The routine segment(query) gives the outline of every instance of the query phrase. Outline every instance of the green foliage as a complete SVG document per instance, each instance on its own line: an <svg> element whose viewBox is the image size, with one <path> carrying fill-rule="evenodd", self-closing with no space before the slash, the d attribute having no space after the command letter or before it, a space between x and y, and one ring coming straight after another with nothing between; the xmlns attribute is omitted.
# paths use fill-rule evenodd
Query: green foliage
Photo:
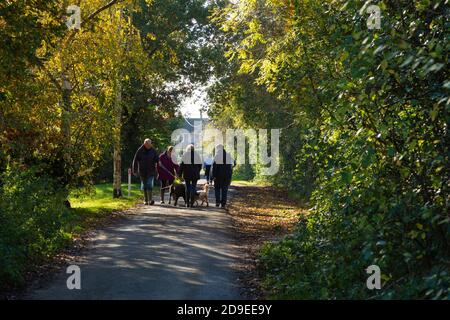
<svg viewBox="0 0 450 320"><path fill-rule="evenodd" d="M92 0L79 2L82 17L81 30L66 28L66 3L62 1L44 1L20 0L0 2L0 174L2 178L1 195L0 254L0 282L10 284L19 282L27 261L33 262L51 255L59 248L66 231L71 229L70 221L83 221L88 211L96 214L105 209L117 209L134 202L135 198L107 202L107 198L83 204L91 209L66 211L62 204L66 196L75 189L92 187L95 180L110 181L113 169L112 156L113 148L123 151L123 177L131 164L135 151L146 137L152 138L157 149L162 151L169 145L170 133L180 125L179 108L183 98L208 79L212 63L217 55L215 43L204 44L217 29L207 20L211 6L216 4L204 0L192 1L118 1ZM7 168L24 171L23 176ZM36 193L35 198L28 198L27 193ZM39 167L39 173L33 168Z"/></svg>
<svg viewBox="0 0 450 320"><path fill-rule="evenodd" d="M3 0L0 4L0 55L2 59L0 61L0 102L2 99L2 95L7 93L7 88L3 86L11 85L10 80L22 79L29 75L28 68L39 63L36 51L41 45L44 39L51 42L56 38L62 34L64 25L59 22L58 18L61 6L59 1L41 1L20 0L11 2Z"/></svg>
<svg viewBox="0 0 450 320"><path fill-rule="evenodd" d="M112 184L98 184L89 190L77 190L77 192L72 192L70 196L71 207L73 208L72 213L73 218L76 220L76 216L80 216L82 222L90 218L82 216L85 214L88 216L103 215L110 212L128 208L131 207L141 200L142 196L142 192L140 189L140 184L132 184L131 195L128 196L128 184L121 184L124 191L124 196L120 198L111 199L112 189ZM160 189L156 185L155 188Z"/></svg>
<svg viewBox="0 0 450 320"><path fill-rule="evenodd" d="M360 1L249 1L232 4L212 16L221 27L227 38L230 76L226 76L215 86L223 89L219 96L224 98L213 100L210 113L217 122L238 127L282 128L280 173L271 179L304 196L313 205L310 215L300 222L297 232L279 243L269 245L263 250L262 259L266 274L266 288L274 298L448 298L450 250L449 190L450 186L449 145L450 101L448 97L448 42L446 38L448 7L444 1L382 1L378 3L382 11L382 29L370 31L366 25L367 16ZM375 263L381 267L383 290L372 292L365 287L366 268ZM267 91L272 97L253 107L250 96Z"/></svg>
<svg viewBox="0 0 450 320"><path fill-rule="evenodd" d="M63 227L69 212L64 203L67 194L59 190L54 180L43 174L41 170L35 168L24 171L11 170L4 173L1 178L2 182L0 190L0 226L0 291L18 284L23 284L23 273L29 265L44 261L52 255L70 240L70 236Z"/></svg>
<svg viewBox="0 0 450 320"><path fill-rule="evenodd" d="M160 152L164 151L171 143L170 138L172 131L181 127L183 121L179 113L179 108L184 98L209 79L212 61L217 54L213 42L205 44L200 39L211 37L215 30L207 19L211 4L203 0L189 1L169 1L165 0L149 1L140 1L133 1L133 10L128 10L134 30L139 33L140 47L138 51L143 53L132 62L127 60L123 61L123 73L127 75L127 80L122 81L122 96L123 104L121 136L123 171L124 177L137 149L147 137L152 139L155 148ZM110 181L112 177L112 146L108 146L103 154L103 158L99 167L95 171L95 178L97 182L104 181Z"/></svg>
<svg viewBox="0 0 450 320"><path fill-rule="evenodd" d="M255 175L254 171L252 167L252 166L243 164L245 165L236 165L236 166L233 170L233 180L239 180L250 181L254 179Z"/></svg>
<svg viewBox="0 0 450 320"><path fill-rule="evenodd" d="M130 198L127 195L119 199L111 199L112 185L106 184L96 185L88 189L73 191L69 198L72 208L68 209L63 203L67 196L59 187L52 178L45 175L41 169L33 168L22 172L9 170L2 177L3 184L0 190L1 201L0 206L0 264L0 292L24 285L24 274L35 266L49 259L57 252L70 243L74 236L92 228L100 221L106 218L114 211L126 209L135 205L142 197L139 185L133 184ZM125 191L127 186L123 185Z"/></svg>

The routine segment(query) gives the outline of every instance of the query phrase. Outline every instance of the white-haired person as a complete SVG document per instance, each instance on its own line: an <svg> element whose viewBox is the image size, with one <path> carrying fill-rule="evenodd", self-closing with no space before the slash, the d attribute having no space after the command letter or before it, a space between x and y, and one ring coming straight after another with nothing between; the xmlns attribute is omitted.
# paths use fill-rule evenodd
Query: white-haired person
<svg viewBox="0 0 450 320"><path fill-rule="evenodd" d="M196 190L197 182L200 178L200 172L202 168L202 161L201 157L194 149L194 145L190 144L187 147L185 152L182 157L182 161L180 165L180 176L184 178L185 183L186 193L186 207L192 207L194 203Z"/></svg>
<svg viewBox="0 0 450 320"><path fill-rule="evenodd" d="M156 173L156 167L159 160L158 154L153 147L151 139L145 139L143 144L137 151L134 157L133 162L132 168L134 176L139 176L141 181L141 189L144 195L144 205L154 205L152 190L153 192L154 181Z"/></svg>

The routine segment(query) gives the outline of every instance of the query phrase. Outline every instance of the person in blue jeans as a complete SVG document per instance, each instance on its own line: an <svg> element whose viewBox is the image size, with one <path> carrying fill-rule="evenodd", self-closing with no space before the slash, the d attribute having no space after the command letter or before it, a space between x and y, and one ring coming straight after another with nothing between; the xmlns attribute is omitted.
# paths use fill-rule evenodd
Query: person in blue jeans
<svg viewBox="0 0 450 320"><path fill-rule="evenodd" d="M197 182L200 178L200 173L202 166L202 160L200 156L194 149L194 145L190 144L187 147L185 152L182 157L182 161L180 165L180 176L184 179L185 183L186 192L186 207L193 207L195 197Z"/></svg>
<svg viewBox="0 0 450 320"><path fill-rule="evenodd" d="M156 173L156 167L159 160L158 154L154 148L150 139L145 139L144 143L137 151L134 157L132 166L133 174L140 177L141 183L141 189L144 194L144 205L154 205L152 190L153 191L154 182L154 178Z"/></svg>
<svg viewBox="0 0 450 320"><path fill-rule="evenodd" d="M203 159L204 166L205 178L208 184L210 182L211 170L212 165L213 161L212 157L209 155L205 155Z"/></svg>
<svg viewBox="0 0 450 320"><path fill-rule="evenodd" d="M212 167L211 181L214 181L214 185L216 202L216 207L220 207L225 208L227 201L228 190L231 183L233 167L235 166L235 162L231 155L224 149L223 145L217 145L216 148L216 153Z"/></svg>

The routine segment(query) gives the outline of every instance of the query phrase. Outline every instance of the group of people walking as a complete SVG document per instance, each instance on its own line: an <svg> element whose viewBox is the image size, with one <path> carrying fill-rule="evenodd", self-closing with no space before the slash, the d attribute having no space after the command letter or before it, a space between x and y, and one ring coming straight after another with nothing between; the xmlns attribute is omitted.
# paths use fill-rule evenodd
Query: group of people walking
<svg viewBox="0 0 450 320"><path fill-rule="evenodd" d="M204 168L205 173L206 183L213 183L215 191L216 207L225 207L227 202L228 189L231 183L232 177L232 171L235 164L234 159L224 148L222 144L215 147L215 157L206 156L203 160L192 144L187 146L186 150L182 156L180 165L174 158L174 146L170 146L159 156L150 139L145 139L144 143L137 151L133 160L132 169L134 175L140 177L141 183L141 189L144 195L144 204L149 205L154 205L153 195L153 191L155 179L159 180L161 185L160 192L161 204L164 204L165 191L170 189L177 177L179 177L184 180L185 190L186 207L192 207L197 189L197 183L200 178L201 169Z"/></svg>

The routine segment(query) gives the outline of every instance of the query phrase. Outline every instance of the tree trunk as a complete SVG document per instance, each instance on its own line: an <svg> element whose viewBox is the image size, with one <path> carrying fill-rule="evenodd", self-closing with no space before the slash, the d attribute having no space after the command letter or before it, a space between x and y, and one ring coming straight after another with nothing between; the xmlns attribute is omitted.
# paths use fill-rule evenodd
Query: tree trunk
<svg viewBox="0 0 450 320"><path fill-rule="evenodd" d="M61 139L61 149L60 159L62 171L61 174L61 182L65 185L69 185L71 177L66 168L70 167L72 162L71 153L71 134L72 112L72 85L69 77L67 73L66 54L67 54L65 44L63 39L61 39L61 55L60 59L61 75L60 93L61 95L61 127L60 127L62 136ZM62 3L62 17L64 24L67 18L66 11L68 1L64 0ZM66 205L69 204L68 199Z"/></svg>
<svg viewBox="0 0 450 320"><path fill-rule="evenodd" d="M122 109L121 105L122 101L121 92L121 85L119 77L117 80L116 91L117 89L116 96L114 112L115 124L113 132L114 132L114 147L113 160L114 164L113 179L113 198L118 198L122 197L121 182L121 124Z"/></svg>
<svg viewBox="0 0 450 320"><path fill-rule="evenodd" d="M121 76L120 68L120 64L116 73L116 91L114 111L114 123L113 134L114 146L113 159L114 165L113 170L113 198L118 198L122 197L121 180L121 138L122 116L122 97L121 92L122 88L120 74ZM122 33L121 32L121 25L122 13L120 10L120 15L118 25L118 34ZM125 39L125 48L126 46L126 37Z"/></svg>
<svg viewBox="0 0 450 320"><path fill-rule="evenodd" d="M68 75L66 72L66 59L65 61L66 50L64 40L61 40L61 55L60 59L61 75L61 82L60 86L61 94L61 122L60 126L62 137L61 136L62 144L60 148L61 152L59 161L62 169L60 178L63 185L66 186L70 183L70 174L65 170L72 162L70 151L71 143L72 101L71 97L72 91L72 86ZM66 10L68 1L64 0L62 3L62 19L65 24L66 20ZM64 204L67 208L71 208L71 204L68 198L69 192L67 191L66 201L64 199Z"/></svg>

